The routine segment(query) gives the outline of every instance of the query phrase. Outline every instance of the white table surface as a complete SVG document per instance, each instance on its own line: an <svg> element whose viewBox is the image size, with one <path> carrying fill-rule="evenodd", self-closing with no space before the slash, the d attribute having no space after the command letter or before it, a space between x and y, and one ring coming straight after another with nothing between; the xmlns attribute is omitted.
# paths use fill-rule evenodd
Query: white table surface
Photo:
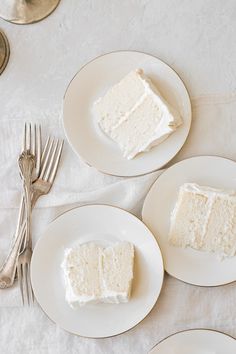
<svg viewBox="0 0 236 354"><path fill-rule="evenodd" d="M62 136L61 120L63 96L68 83L81 66L98 55L115 50L126 49L143 51L157 56L170 65L178 72L188 88L193 104L193 124L189 139L175 161L198 154L216 154L236 160L236 145L235 141L236 123L236 50L235 42L236 24L236 4L235 0L96 0L61 0L61 4L53 14L43 21L33 25L19 26L0 20L0 28L4 30L10 42L11 54L9 63L5 71L0 77L0 140L5 138L0 150L0 161L15 155L13 135L19 134L10 127L20 126L25 119L35 119ZM224 331L236 338L236 309L235 305L236 287L235 283L223 287L205 288L191 286L166 276L161 296L153 310L145 320L127 333L111 338L97 340L82 338L66 333L49 320L36 304L32 309L20 307L13 301L4 300L4 294L0 293L0 353L79 353L83 354L116 353L144 354L162 338L179 330L197 327L206 327ZM52 218L76 203L112 201L112 194L121 187L125 197L112 202L139 215L143 198L157 174L130 181L104 176L84 165L66 144L63 163L76 174L77 183L74 188L62 189L60 175L49 206L44 201L34 214L43 216L35 225L37 236ZM6 167L11 178L7 179L1 168L0 177L2 189L0 204L0 260L4 258L9 240L3 236L12 234L15 224L12 218L16 218L20 192L14 185L17 172L11 174L13 163ZM211 130L214 125L216 140L212 139ZM132 190L131 197L126 200L127 192Z"/></svg>

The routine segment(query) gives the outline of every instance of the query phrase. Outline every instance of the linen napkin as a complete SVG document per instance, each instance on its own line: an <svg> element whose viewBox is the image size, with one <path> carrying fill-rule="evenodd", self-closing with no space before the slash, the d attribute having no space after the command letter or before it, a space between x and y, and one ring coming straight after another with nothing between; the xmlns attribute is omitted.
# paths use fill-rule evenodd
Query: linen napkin
<svg viewBox="0 0 236 354"><path fill-rule="evenodd" d="M57 176L51 192L46 196L41 197L33 213L33 244L40 237L50 221L63 212L73 207L85 204L98 203L103 203L118 206L132 212L140 217L143 201L148 191L162 170L139 177L129 178L114 177L105 175L86 165L72 150L66 141ZM192 104L193 118L190 133L185 144L179 153L168 165L192 156L203 155L216 155L236 160L236 141L235 137L236 127L236 94L227 95L210 95L191 98ZM6 257L15 228L20 199L21 183L19 175L17 161L20 150L23 125L23 119L11 119L9 120L0 120L0 177L2 189L0 201L0 263ZM56 116L37 120L42 126L43 135L46 139L46 133L59 137L64 137L61 121L61 117ZM16 282L14 288L0 290L0 306L16 306L21 305L20 293Z"/></svg>

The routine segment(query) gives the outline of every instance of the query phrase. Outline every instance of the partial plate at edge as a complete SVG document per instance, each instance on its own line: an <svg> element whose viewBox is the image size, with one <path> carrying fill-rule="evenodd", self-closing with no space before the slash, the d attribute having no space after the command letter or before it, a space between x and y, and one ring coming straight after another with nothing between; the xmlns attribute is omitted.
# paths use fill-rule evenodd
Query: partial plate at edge
<svg viewBox="0 0 236 354"><path fill-rule="evenodd" d="M153 348L148 354L212 354L236 354L236 340L232 337L224 333L213 330L207 329L192 329L175 333L164 339Z"/></svg>
<svg viewBox="0 0 236 354"><path fill-rule="evenodd" d="M183 281L194 285L203 286L217 286L229 283L236 280L236 257L228 258L221 261L217 255L211 253L194 250L190 248L183 249L169 245L168 240L168 235L170 224L170 217L177 198L179 187L186 182L193 182L200 185L223 189L232 189L236 190L236 163L227 159L215 156L200 156L187 159L177 163L169 168L159 177L151 188L144 202L142 214L142 219L155 236L161 249L165 266L165 270L171 275Z"/></svg>

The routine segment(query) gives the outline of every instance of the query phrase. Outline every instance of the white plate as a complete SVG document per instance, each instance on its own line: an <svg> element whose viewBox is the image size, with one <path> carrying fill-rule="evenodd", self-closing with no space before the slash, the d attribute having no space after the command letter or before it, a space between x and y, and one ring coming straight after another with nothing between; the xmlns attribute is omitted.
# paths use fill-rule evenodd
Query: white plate
<svg viewBox="0 0 236 354"><path fill-rule="evenodd" d="M161 249L163 257L165 269L168 273L177 278L188 283L203 286L213 286L222 285L236 280L236 257L229 258L222 261L215 254L194 250L190 248L183 249L169 245L168 240L168 233L170 225L170 216L175 204L177 198L179 187L186 182L194 182L200 185L210 186L215 188L236 189L236 163L230 160L218 157L208 156L202 156L184 160L174 165L168 169L159 177L150 190L145 200L142 213L142 218L145 223L153 233L157 239Z"/></svg>
<svg viewBox="0 0 236 354"><path fill-rule="evenodd" d="M62 328L72 333L87 337L99 338L116 335L128 330L139 323L152 309L160 293L163 280L163 264L160 250L154 237L144 224L137 218L131 214L121 209L104 205L90 205L74 209L62 215L52 222L38 242L34 250L31 265L31 274L32 284L36 299L47 315ZM131 298L129 302L124 304L106 304L86 305L78 309L72 309L65 300L64 280L61 268L65 249L77 241L86 242L93 240L110 243L116 241L125 240L133 243L135 247L135 258L134 279Z"/></svg>
<svg viewBox="0 0 236 354"><path fill-rule="evenodd" d="M148 354L236 354L236 340L232 337L220 332L212 330L202 329L195 329L176 333L168 337L155 346Z"/></svg>
<svg viewBox="0 0 236 354"><path fill-rule="evenodd" d="M171 160L180 149L186 140L190 128L191 120L191 106L189 97L186 89L183 83L174 70L160 60L150 55L139 52L127 51L120 51L107 54L99 57L90 62L79 71L70 83L65 95L64 102L64 127L67 138L76 153L80 155L86 162L104 173L121 176L134 176L148 173L161 167ZM162 143L148 152L139 155L131 161L124 158L118 146L100 131L95 120L92 110L94 101L101 96L112 86L119 81L127 74L137 68L142 68L147 75L151 78L168 102L178 109L184 121L182 126Z"/></svg>

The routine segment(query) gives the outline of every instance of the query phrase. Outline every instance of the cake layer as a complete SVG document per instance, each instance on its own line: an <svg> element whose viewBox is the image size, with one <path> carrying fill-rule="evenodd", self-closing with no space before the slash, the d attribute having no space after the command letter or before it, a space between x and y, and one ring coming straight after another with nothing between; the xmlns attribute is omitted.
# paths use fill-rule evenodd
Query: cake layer
<svg viewBox="0 0 236 354"><path fill-rule="evenodd" d="M191 247L198 250L213 252L225 256L236 256L236 192L216 189L201 186L191 183L186 183L180 187L178 198L171 217L171 224L169 234L169 240L170 244L180 247Z"/></svg>
<svg viewBox="0 0 236 354"><path fill-rule="evenodd" d="M94 107L100 128L112 139L118 144L123 153L124 157L131 159L141 152L148 151L151 147L160 143L173 133L182 122L182 120L178 112L165 101L149 78L146 77L141 69L131 72L117 84L112 87L105 95L94 103Z"/></svg>
<svg viewBox="0 0 236 354"><path fill-rule="evenodd" d="M101 295L101 289L99 277L100 261L100 256L101 248L99 245L92 243L85 243L87 244L77 245L71 249L67 249L65 253L65 257L64 261L62 265L64 271L66 287L66 300L72 307L76 307L78 303L79 304L96 302L100 299Z"/></svg>
<svg viewBox="0 0 236 354"><path fill-rule="evenodd" d="M131 285L133 277L134 248L132 244L127 242L122 242L110 247L105 248L102 253L102 288L103 296L106 300L106 302L118 303L121 302L126 302L129 300L131 289Z"/></svg>

